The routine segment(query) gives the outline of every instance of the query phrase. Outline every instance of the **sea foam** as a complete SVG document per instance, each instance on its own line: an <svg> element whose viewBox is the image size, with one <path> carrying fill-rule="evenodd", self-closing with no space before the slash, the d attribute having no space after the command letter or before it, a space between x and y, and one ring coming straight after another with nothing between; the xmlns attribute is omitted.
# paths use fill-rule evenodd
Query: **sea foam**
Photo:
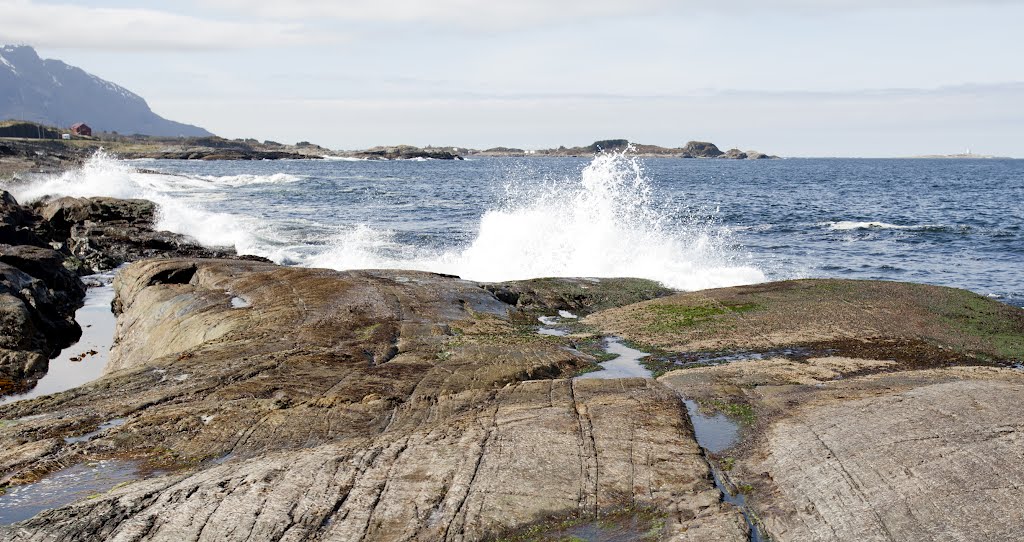
<svg viewBox="0 0 1024 542"><path fill-rule="evenodd" d="M190 177L139 172L126 163L99 152L81 168L23 187L14 195L27 202L47 195L96 196L149 199L159 204L158 228L191 236L204 245L233 246L238 252L265 256L284 264L341 269L392 268L443 272L482 282L547 277L636 277L653 279L670 287L689 290L764 282L764 272L746 262L731 244L729 230L705 218L680 219L676 210L653 206L651 185L639 161L619 152L599 155L575 177L542 183L510 183L508 199L480 215L474 239L462 246L439 249L404 242L399 232L365 224L338 224L329 216L313 222L298 224L261 218L254 211L224 212L208 207L211 199L225 199L236 186L264 183L294 183L301 178L287 174Z"/></svg>
<svg viewBox="0 0 1024 542"><path fill-rule="evenodd" d="M81 168L67 171L59 175L24 186L12 188L12 192L19 201L30 202L49 196L96 197L102 196L129 199L148 199L158 205L157 229L186 234L206 246L232 246L241 252L254 253L259 251L259 244L252 234L252 218L203 210L198 202L210 199L200 192L210 181L190 177L138 172L129 163L115 159L101 150L94 154Z"/></svg>
<svg viewBox="0 0 1024 542"><path fill-rule="evenodd" d="M757 268L739 263L739 256L730 249L728 231L711 223L691 221L682 224L652 205L651 187L638 161L620 152L598 155L575 179L543 185L524 194L516 194L503 206L483 213L476 237L467 247L433 254L394 242L394 233L361 226L339 236L333 248L311 258L310 265L340 269L367 267L404 267L448 273L479 281L499 281L544 277L638 277L656 280L670 287L689 290L763 282L766 276Z"/></svg>

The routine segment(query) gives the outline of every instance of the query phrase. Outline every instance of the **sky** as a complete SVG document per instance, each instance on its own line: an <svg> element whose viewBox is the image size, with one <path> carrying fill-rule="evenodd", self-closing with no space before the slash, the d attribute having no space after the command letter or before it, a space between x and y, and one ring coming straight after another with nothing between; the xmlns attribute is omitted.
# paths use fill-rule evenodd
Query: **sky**
<svg viewBox="0 0 1024 542"><path fill-rule="evenodd" d="M305 140L341 150L388 144L539 148L584 145L599 139L624 138L640 143L677 146L694 139L786 156L904 156L966 152L1024 158L1024 0L615 0L519 0L513 3L478 0L281 0L76 1L0 0L0 43L33 45L43 57L60 59L141 94L159 115L200 126L227 138L252 137L290 143Z"/></svg>

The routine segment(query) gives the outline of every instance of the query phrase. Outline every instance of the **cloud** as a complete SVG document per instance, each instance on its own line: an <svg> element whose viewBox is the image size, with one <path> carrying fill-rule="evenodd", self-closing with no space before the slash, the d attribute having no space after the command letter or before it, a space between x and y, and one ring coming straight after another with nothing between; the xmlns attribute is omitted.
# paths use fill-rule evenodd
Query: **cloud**
<svg viewBox="0 0 1024 542"><path fill-rule="evenodd" d="M199 122L220 135L289 141L308 140L334 148L365 148L375 145L397 143L451 145L484 148L502 145L526 148L546 148L562 145L583 145L599 139L624 138L643 143L677 146L691 139L707 139L724 146L750 148L788 156L901 156L956 153L968 146L986 154L1020 156L1024 114L1018 105L1024 95L1024 83L1009 83L932 89L838 93L710 93L704 96L637 99L562 96L526 97L435 97L331 99L236 99L217 101L195 99L163 102L160 107L178 120Z"/></svg>
<svg viewBox="0 0 1024 542"><path fill-rule="evenodd" d="M97 7L90 7L68 4L43 4L30 0L0 0L0 42L28 44L39 47L114 50L182 50L241 49L275 45L305 44L325 39L322 35L311 34L301 25L294 22L276 23L214 20L150 9Z"/></svg>
<svg viewBox="0 0 1024 542"><path fill-rule="evenodd" d="M395 23L400 22L416 22L469 27L515 27L537 23L569 21L598 17L680 15L707 13L738 15L748 12L765 13L792 11L811 13L873 9L931 9L963 6L976 8L980 6L1021 5L1021 0L777 0L770 2L759 0L734 0L730 2L710 2L706 0L522 0L515 1L435 0L428 2L421 0L292 0L288 3L277 0L205 0L202 6L217 6L235 11L244 10L265 16L294 19L325 18L347 21Z"/></svg>

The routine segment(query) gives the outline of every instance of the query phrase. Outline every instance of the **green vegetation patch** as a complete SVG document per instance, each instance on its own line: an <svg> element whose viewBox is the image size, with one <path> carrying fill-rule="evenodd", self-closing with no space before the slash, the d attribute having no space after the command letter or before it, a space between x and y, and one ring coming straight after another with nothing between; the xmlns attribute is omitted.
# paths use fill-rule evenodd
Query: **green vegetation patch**
<svg viewBox="0 0 1024 542"><path fill-rule="evenodd" d="M642 542L660 540L665 527L665 515L652 508L631 506L626 506L600 513L596 516L591 515L556 518L534 524L508 534L491 539L494 542L571 542L591 540L631 540Z"/></svg>
<svg viewBox="0 0 1024 542"><path fill-rule="evenodd" d="M944 322L957 332L980 340L991 348L991 354L1005 360L1024 360L1024 310L1009 306L977 294L960 290L953 290L954 294L937 307Z"/></svg>
<svg viewBox="0 0 1024 542"><path fill-rule="evenodd" d="M656 320L648 326L652 331L671 331L685 328L689 328L718 319L727 315L741 314L757 310L764 309L763 305L755 303L744 303L740 304L729 304L685 305L657 304L649 305L643 308Z"/></svg>
<svg viewBox="0 0 1024 542"><path fill-rule="evenodd" d="M593 357L599 363L610 361L620 356L616 354L605 351L604 338L599 336L594 336L583 339L577 339L573 341L573 345L577 350Z"/></svg>
<svg viewBox="0 0 1024 542"><path fill-rule="evenodd" d="M713 400L703 403L716 411L720 412L744 425L749 426L753 425L756 420L756 416L752 407L745 403L729 402L718 400Z"/></svg>

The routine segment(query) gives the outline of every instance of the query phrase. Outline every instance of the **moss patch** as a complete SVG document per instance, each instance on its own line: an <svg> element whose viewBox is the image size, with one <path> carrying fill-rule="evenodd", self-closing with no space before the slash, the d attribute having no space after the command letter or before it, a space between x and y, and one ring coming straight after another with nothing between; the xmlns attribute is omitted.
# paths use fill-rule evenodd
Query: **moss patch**
<svg viewBox="0 0 1024 542"><path fill-rule="evenodd" d="M755 303L738 303L734 304L681 305L663 304L652 304L643 308L655 319L648 327L652 331L669 331L691 327L718 319L724 315L741 314L752 311L762 309L762 305Z"/></svg>
<svg viewBox="0 0 1024 542"><path fill-rule="evenodd" d="M752 407L745 403L721 401L722 400L713 400L702 404L707 406L716 411L720 412L742 424L748 426L752 426L756 421L756 416Z"/></svg>
<svg viewBox="0 0 1024 542"><path fill-rule="evenodd" d="M651 508L628 506L605 511L595 516L570 516L549 519L489 540L493 542L567 542L593 540L628 540L640 542L660 540L665 526L665 515Z"/></svg>
<svg viewBox="0 0 1024 542"><path fill-rule="evenodd" d="M1024 360L1024 312L974 293L960 290L952 290L953 294L941 302L936 304L936 309L942 316L943 321L959 333L979 339L989 346L993 355L1000 359L1017 360Z"/></svg>

